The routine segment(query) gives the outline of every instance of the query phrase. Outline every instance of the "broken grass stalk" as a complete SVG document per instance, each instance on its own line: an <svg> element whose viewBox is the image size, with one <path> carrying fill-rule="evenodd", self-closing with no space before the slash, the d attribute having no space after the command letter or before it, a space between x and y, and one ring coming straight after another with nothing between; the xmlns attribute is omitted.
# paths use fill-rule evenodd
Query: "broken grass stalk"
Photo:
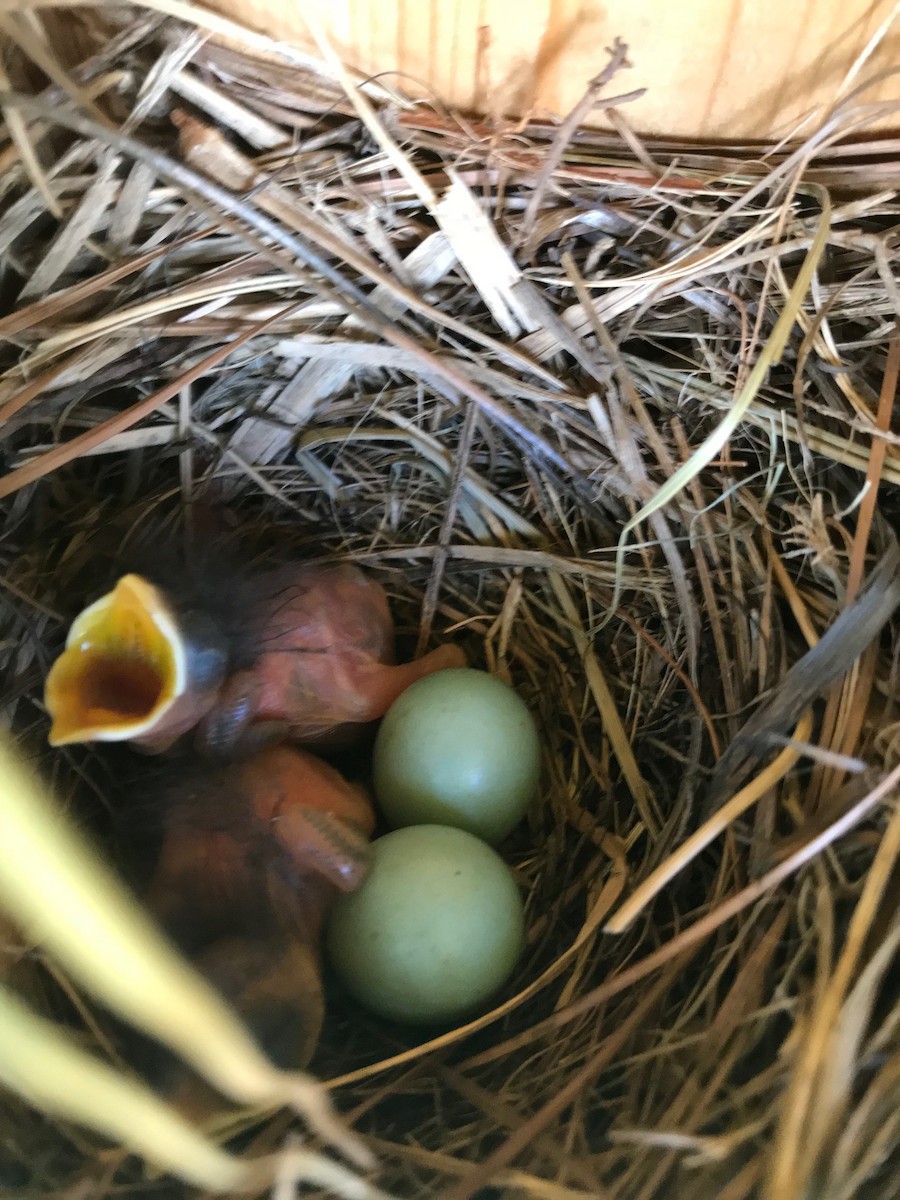
<svg viewBox="0 0 900 1200"><path fill-rule="evenodd" d="M181 957L7 744L0 742L0 845L0 902L29 936L47 948L83 985L140 1030L163 1042L198 1070L211 1083L240 1104L288 1104L304 1116L319 1135L361 1165L371 1166L371 1155L333 1114L325 1091L307 1074L279 1072L265 1057L230 1007Z"/></svg>

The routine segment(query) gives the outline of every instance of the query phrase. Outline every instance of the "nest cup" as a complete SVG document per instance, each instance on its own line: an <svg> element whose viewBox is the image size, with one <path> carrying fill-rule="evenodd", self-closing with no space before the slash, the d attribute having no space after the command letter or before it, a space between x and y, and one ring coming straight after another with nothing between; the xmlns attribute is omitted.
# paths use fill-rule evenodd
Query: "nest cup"
<svg viewBox="0 0 900 1200"><path fill-rule="evenodd" d="M825 114L809 150L674 147L544 124L489 129L360 84L374 115L367 126L333 76L274 46L266 65L152 10L135 19L102 7L95 16L67 13L75 54L51 40L57 77L49 83L25 25L12 31L9 77L40 104L8 107L0 220L4 526L0 682L7 727L114 863L123 857L115 816L136 766L125 748L47 748L42 682L76 612L108 587L130 549L160 543L197 557L211 544L250 546L258 564L294 556L351 559L385 584L407 654L449 638L518 691L535 716L544 748L541 798L502 850L527 898L528 945L497 1016L424 1035L371 1018L331 985L328 1024L313 1066L379 1158L379 1183L399 1196L492 1194L564 1200L654 1197L891 1197L895 1186L897 992L890 973L898 942L888 887L898 854L889 791L868 801L896 763L897 450L893 430L899 171L874 143L833 150L854 111ZM5 1093L1 1187L42 1195L89 1179L93 1196L145 1182L134 1158L110 1166L102 1139L39 1119ZM105 1054L110 1017L11 929L3 979ZM237 1148L277 1149L292 1124L284 1113L244 1124ZM658 881L621 927L605 925L649 879ZM720 812L727 814L702 847L688 841ZM165 1178L154 1194L178 1195L183 1185Z"/></svg>

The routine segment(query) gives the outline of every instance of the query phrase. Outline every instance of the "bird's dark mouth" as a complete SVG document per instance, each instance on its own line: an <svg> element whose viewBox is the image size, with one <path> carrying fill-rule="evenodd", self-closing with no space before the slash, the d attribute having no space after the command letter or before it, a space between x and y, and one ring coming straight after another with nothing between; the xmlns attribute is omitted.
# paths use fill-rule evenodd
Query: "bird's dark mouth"
<svg viewBox="0 0 900 1200"><path fill-rule="evenodd" d="M73 623L64 653L57 659L47 679L45 701L53 722L49 740L55 745L94 740L124 740L154 731L184 687L185 654L178 629L161 594L141 577L130 575L122 578L114 590L83 611Z"/></svg>
<svg viewBox="0 0 900 1200"><path fill-rule="evenodd" d="M87 711L101 710L118 714L123 718L146 718L158 703L165 686L164 680L150 665L138 658L124 659L98 652L84 655L85 662L80 674L81 703Z"/></svg>

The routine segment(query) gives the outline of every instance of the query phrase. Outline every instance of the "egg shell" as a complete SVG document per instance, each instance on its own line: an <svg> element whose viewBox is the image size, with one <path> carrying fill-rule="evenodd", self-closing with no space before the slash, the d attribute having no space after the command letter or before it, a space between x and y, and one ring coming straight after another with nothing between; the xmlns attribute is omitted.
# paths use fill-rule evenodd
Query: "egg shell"
<svg viewBox="0 0 900 1200"><path fill-rule="evenodd" d="M373 755L373 784L382 810L389 824L395 828L419 824L442 824L464 829L494 845L503 840L520 821L537 793L540 770L540 744L533 717L517 693L487 672L470 669L441 670L413 684L393 703L378 732Z"/></svg>
<svg viewBox="0 0 900 1200"><path fill-rule="evenodd" d="M382 1016L412 1024L440 1023L467 1016L485 1004L510 976L524 944L524 909L515 879L503 860L485 843L462 830L439 826L416 826L392 832L373 842L370 872L359 891L339 898L332 912L325 941L330 961L349 991L366 1007Z"/></svg>

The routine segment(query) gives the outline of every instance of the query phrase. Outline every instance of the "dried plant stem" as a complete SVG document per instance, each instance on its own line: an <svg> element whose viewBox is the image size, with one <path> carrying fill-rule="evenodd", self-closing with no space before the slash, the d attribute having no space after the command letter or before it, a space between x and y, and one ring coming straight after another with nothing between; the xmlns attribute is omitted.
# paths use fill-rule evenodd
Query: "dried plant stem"
<svg viewBox="0 0 900 1200"><path fill-rule="evenodd" d="M0 498L10 495L100 445L106 440L130 428L165 404L191 383L205 376L234 352L296 309L297 305L291 305L279 311L277 315L248 330L223 347L218 348L184 373L177 379L103 424L42 455L16 470L0 478Z"/></svg>
<svg viewBox="0 0 900 1200"><path fill-rule="evenodd" d="M371 1156L331 1113L324 1095L313 1081L300 1075L283 1075L268 1063L226 1003L182 961L117 879L46 796L4 744L0 748L2 839L7 851L0 869L0 892L6 907L39 942L47 946L84 984L139 1027L164 1041L234 1098L247 1102L272 1101L295 1105L323 1137L363 1165L371 1165ZM37 875L43 886L37 893L28 884Z"/></svg>
<svg viewBox="0 0 900 1200"><path fill-rule="evenodd" d="M792 1085L784 1098L772 1176L766 1191L767 1200L790 1200L807 1190L816 1159L822 1149L825 1138L832 1133L849 1090L843 1079L829 1085L828 1076L835 1072L832 1064L841 1060L840 1043L843 1031L839 1026L839 1014L862 958L865 943L893 872L900 860L900 805L895 804L876 857L856 906L841 955L815 1008L806 1023L798 1066L792 1077Z"/></svg>
<svg viewBox="0 0 900 1200"><path fill-rule="evenodd" d="M860 589L887 448L883 437L873 440L866 477L866 490L860 505L849 567L845 603L851 603ZM841 711L848 699L846 683L837 686L830 695L823 718L820 744L825 748L832 747L839 753L850 755L855 749L865 716L869 692L859 690L859 680L852 700L853 712L841 719ZM876 428L884 435L890 430L900 371L900 337L896 333L889 346L876 419ZM822 768L814 774L810 784L810 795L813 806L820 804L824 796L837 790L843 781L843 772L837 769ZM870 688L875 664L870 654L864 661L864 676Z"/></svg>
<svg viewBox="0 0 900 1200"><path fill-rule="evenodd" d="M605 926L605 933L620 934L627 929L659 892L689 864L691 860L783 779L802 756L804 750L800 746L790 745L767 767L691 835L684 844L647 877ZM792 736L792 742L801 743L808 738L812 728L812 715L808 711L800 720Z"/></svg>

